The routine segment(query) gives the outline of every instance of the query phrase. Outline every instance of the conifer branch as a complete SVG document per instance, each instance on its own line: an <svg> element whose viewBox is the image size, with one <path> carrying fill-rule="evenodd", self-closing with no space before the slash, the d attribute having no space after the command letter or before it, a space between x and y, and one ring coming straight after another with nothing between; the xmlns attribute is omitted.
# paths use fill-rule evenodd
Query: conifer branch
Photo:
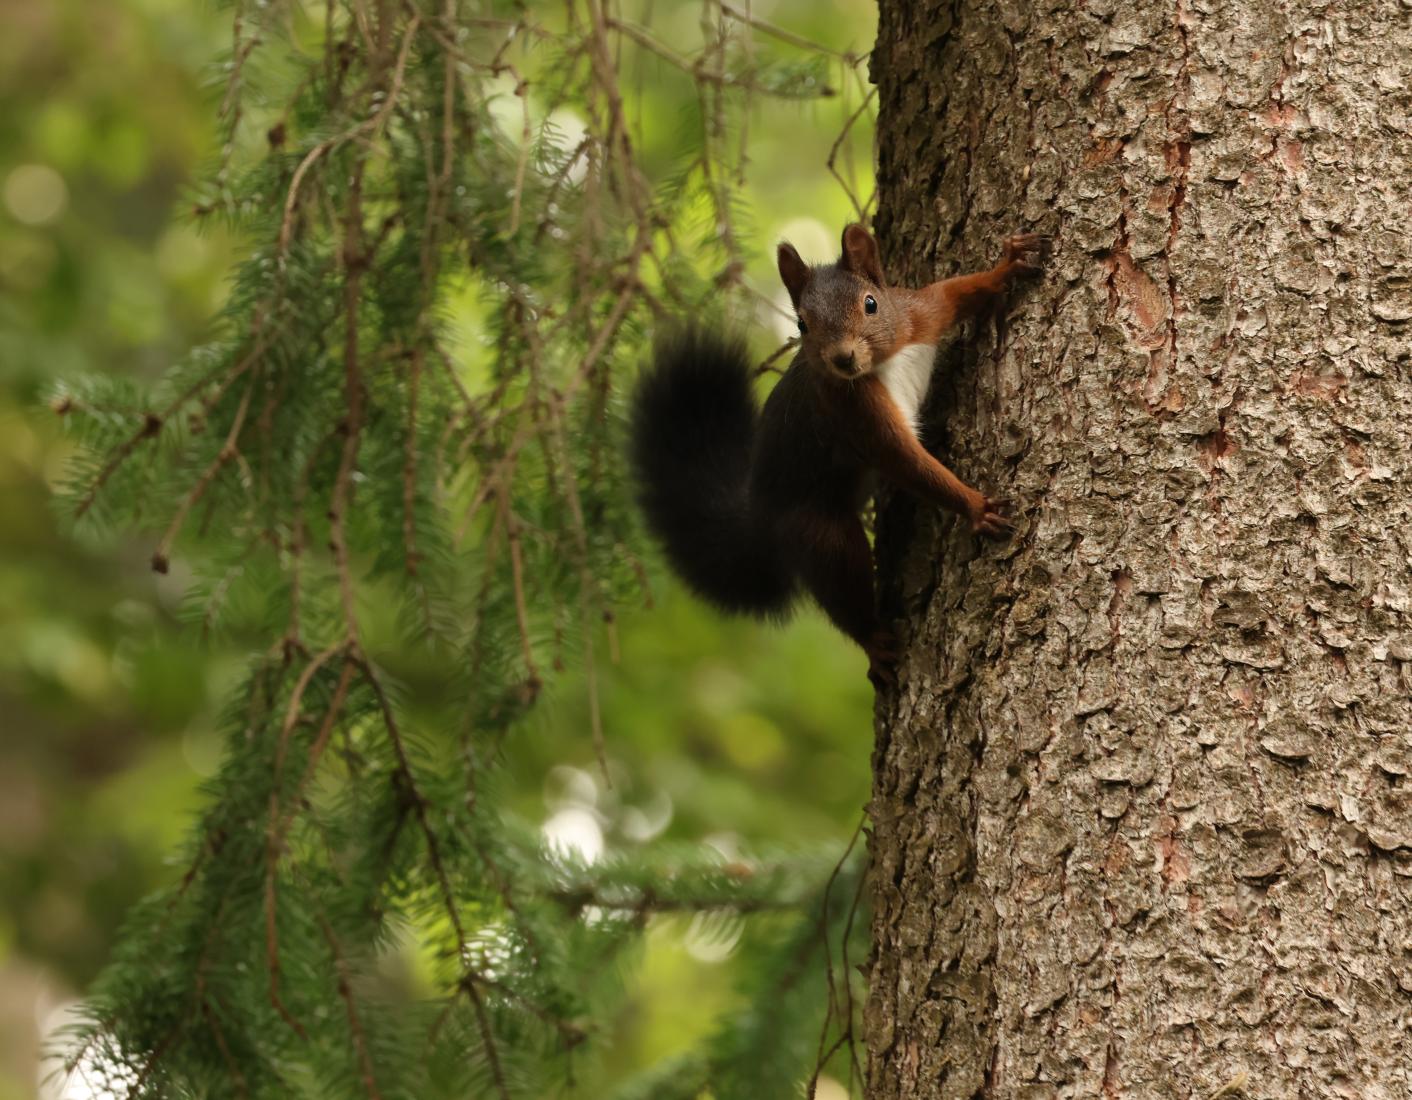
<svg viewBox="0 0 1412 1100"><path fill-rule="evenodd" d="M172 1028L158 1045L149 1053L133 1083L133 1095L142 1096L148 1081L162 1059L185 1029L185 1021L181 1020Z"/></svg>
<svg viewBox="0 0 1412 1100"><path fill-rule="evenodd" d="M196 380L158 413L144 412L140 427L125 441L112 451L102 468L90 481L88 489L75 507L74 516L79 519L89 510L108 481L144 441L158 437L165 425L220 373L219 367ZM256 360L263 351L263 345L257 344L256 349L235 365L222 380L221 390L239 378Z"/></svg>
<svg viewBox="0 0 1412 1100"><path fill-rule="evenodd" d="M405 32L390 86L378 109L370 118L338 135L323 140L310 149L295 170L286 195L277 243L277 260L282 270L286 261L293 230L293 222L304 178L317 161L331 151L364 135L374 135L380 132L391 112L398 102L407 60L421 16L414 12Z"/></svg>
<svg viewBox="0 0 1412 1100"><path fill-rule="evenodd" d="M634 244L623 265L631 273L622 277L618 294L605 320L596 332L580 364L558 395L559 403L566 403L576 396L579 389L592 375L592 371L623 324L640 284L637 277L638 265L649 246L650 228L640 224ZM493 493L502 493L512 474L521 449L530 441L537 427L533 420L525 418L495 467L482 481L481 485L466 512L467 522Z"/></svg>
<svg viewBox="0 0 1412 1100"><path fill-rule="evenodd" d="M209 464L183 499L152 555L151 564L154 571L165 574L168 570L171 546L192 506L202 498L212 482L224 466L238 455L238 441L246 416L254 389L254 379L245 389L229 432L214 460Z"/></svg>
<svg viewBox="0 0 1412 1100"><path fill-rule="evenodd" d="M521 101L521 125L520 144L512 193L509 221L505 231L506 237L513 237L518 232L532 141L532 127L527 82L514 66L502 64L502 68L515 79L514 95Z"/></svg>
<svg viewBox="0 0 1412 1100"><path fill-rule="evenodd" d="M234 1057L209 999L204 995L204 991L198 991L198 997L202 1014L227 1068L227 1072L237 1097L244 1099L249 1093L245 1077Z"/></svg>
<svg viewBox="0 0 1412 1100"><path fill-rule="evenodd" d="M407 422L403 469L403 531L405 554L405 567L409 575L414 578L417 574L419 557L416 544L416 526L415 511L417 460L417 422L418 403L423 361L423 350L419 346L410 353L410 367L407 374Z"/></svg>
<svg viewBox="0 0 1412 1100"><path fill-rule="evenodd" d="M322 933L329 947L335 967L338 994L345 1007L352 1043L357 1057L362 1083L370 1100L381 1100L366 1035L360 1020L349 977L348 966L333 929L324 915L319 912L317 919Z"/></svg>
<svg viewBox="0 0 1412 1100"><path fill-rule="evenodd" d="M533 652L525 587L519 524L509 504L507 491L502 487L499 498L500 518L507 542L512 572L512 587L522 655L526 672L522 689L530 701L537 694L541 682Z"/></svg>
<svg viewBox="0 0 1412 1100"><path fill-rule="evenodd" d="M598 674L604 660L617 661L615 606L650 588L622 489L612 371L641 352L653 318L727 298L747 304L738 199L749 97L809 90L742 47L747 23L715 4L705 47L689 54L597 0L569 0L567 19L548 26L519 8L507 19L462 16L458 0L331 0L319 27L285 22L288 5L238 3L222 110L227 134L202 213L220 211L255 243L235 276L221 331L237 334L173 370L160 412L115 387L57 401L93 464L73 488L80 516L103 494L114 515L160 522L153 564L188 546L200 580L192 599L203 632L231 617L260 634L248 679L226 712L227 754L186 870L132 933L95 999L83 1053L150 1096L212 1088L257 1099L287 1095L309 1069L340 1071L367 1096L434 1095L422 1060L400 1058L387 1037L423 1027L428 1059L441 1064L468 1040L498 1100L554 1093L565 1068L541 1057L546 1039L565 1053L600 1035L615 997L603 979L640 926L660 916L777 914L766 923L795 928L787 950L760 953L773 991L796 1005L827 1005L831 1041L853 1014L850 990L813 966L853 926L836 901L825 899L824 932L785 915L818 902L798 877L683 865L664 872L637 856L591 877L544 850L538 832L508 825L498 769L511 731L571 652L583 663L594 752L608 777ZM674 183L647 178L632 75L662 60L689 74L711 145ZM396 1016L395 989L359 979L389 950L388 926L438 947L439 1016ZM403 644L456 686L457 700L402 703L392 648ZM551 117L564 106L585 122L582 138L557 135ZM520 99L508 124L490 106L508 80ZM481 296L470 331L450 314L465 293ZM257 100L273 124L252 143L245 131ZM812 1046L816 1014L805 1008L793 1030ZM716 227L702 243L689 220L701 209Z"/></svg>
<svg viewBox="0 0 1412 1100"><path fill-rule="evenodd" d="M342 426L343 446L330 503L330 538L338 576L346 632L356 645L359 635L355 602L355 590L346 535L346 518L351 495L352 476L360 445L364 413L364 386L359 359L359 316L362 273L366 260L362 252L362 217L361 196L364 162L360 159L355 166L350 183L347 211L345 215L343 247L345 336L343 356L345 377L344 390L346 413Z"/></svg>
<svg viewBox="0 0 1412 1100"><path fill-rule="evenodd" d="M503 1100L511 1100L497 1045L485 1007L484 1001L474 981L465 981L461 986L472 1004L486 1057L498 1095Z"/></svg>
<svg viewBox="0 0 1412 1100"><path fill-rule="evenodd" d="M428 803L417 782L407 753L405 741L384 687L374 667L360 654L352 656L375 695L397 762L398 770L427 845L428 855L441 892L446 912L455 933L458 954L464 950L467 938L441 851L440 841L428 818Z"/></svg>
<svg viewBox="0 0 1412 1100"><path fill-rule="evenodd" d="M276 900L278 871L289 818L293 816L305 783L312 773L341 711L352 676L353 666L346 656L350 642L346 639L322 651L307 664L297 680L288 704L277 747L268 809L264 900L266 959L269 976L269 998L272 1006L299 1037L307 1040L307 1032L286 1006L279 992L281 969ZM340 653L345 655L338 682L317 735L310 747L308 763L296 786L289 811L283 811L280 804L284 769L289 737L298 719L303 697L313 677L325 663Z"/></svg>
<svg viewBox="0 0 1412 1100"><path fill-rule="evenodd" d="M302 650L300 619L302 602L302 583L307 527L305 505L314 466L326 444L336 437L336 430L323 436L311 450L294 483L291 496L290 538L289 547L290 562L289 566L290 590L288 622L284 633L276 645L288 657L294 650Z"/></svg>

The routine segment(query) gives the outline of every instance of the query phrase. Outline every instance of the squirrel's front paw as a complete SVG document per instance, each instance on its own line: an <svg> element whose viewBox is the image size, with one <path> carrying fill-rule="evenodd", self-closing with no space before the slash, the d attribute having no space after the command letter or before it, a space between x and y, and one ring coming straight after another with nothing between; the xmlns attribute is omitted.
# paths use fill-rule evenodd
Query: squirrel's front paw
<svg viewBox="0 0 1412 1100"><path fill-rule="evenodd" d="M993 498L981 493L975 493L967 508L967 516L973 532L992 538L1004 538L1014 530L1014 523L1004 514L1008 507L1008 501Z"/></svg>
<svg viewBox="0 0 1412 1100"><path fill-rule="evenodd" d="M1051 240L1046 234L1013 234L1004 240L1004 257L1019 273L1032 274L1040 272L1049 253Z"/></svg>

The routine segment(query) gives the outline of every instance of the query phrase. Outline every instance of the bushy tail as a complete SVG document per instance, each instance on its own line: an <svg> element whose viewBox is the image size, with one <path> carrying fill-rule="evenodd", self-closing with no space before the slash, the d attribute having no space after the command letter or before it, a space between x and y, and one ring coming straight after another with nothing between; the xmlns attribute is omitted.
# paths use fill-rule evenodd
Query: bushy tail
<svg viewBox="0 0 1412 1100"><path fill-rule="evenodd" d="M746 492L758 412L751 386L752 371L744 342L693 327L657 340L651 365L639 382L632 407L631 455L649 528L664 546L669 563L694 592L725 611L769 617L784 614L791 600L794 585L769 525L753 520Z"/></svg>

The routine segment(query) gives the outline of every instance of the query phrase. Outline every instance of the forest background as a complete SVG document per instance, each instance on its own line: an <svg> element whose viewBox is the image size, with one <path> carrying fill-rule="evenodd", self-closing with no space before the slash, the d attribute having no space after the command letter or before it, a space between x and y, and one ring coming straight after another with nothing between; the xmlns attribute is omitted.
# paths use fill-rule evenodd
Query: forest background
<svg viewBox="0 0 1412 1100"><path fill-rule="evenodd" d="M153 538L126 530L76 533L52 501L74 449L49 404L62 385L94 374L119 375L147 387L209 332L243 241L191 214L193 190L220 152L217 119L230 40L230 11L192 0L53 1L4 0L0 8L0 360L0 1100L34 1096L43 1046L108 957L129 906L182 874L176 852L203 802L198 788L221 761L220 711L243 671L248 639L204 630L181 610L193 576L178 557L167 576L149 570ZM544 695L509 745L503 776L515 811L552 841L591 855L661 838L717 848L724 858L767 849L843 850L868 795L871 697L861 658L811 611L783 631L724 621L694 603L654 567L651 608L642 601L619 609L617 661L599 660L596 680L613 788L605 788L589 732L587 686L580 664L549 678ZM789 327L764 301L780 299L771 246L786 236L810 259L828 259L855 202L825 166L831 155L858 197L873 190L865 60L875 16L869 3L754 0L751 15L826 48L823 54L771 37L768 48L818 67L834 96L751 100L745 184L736 196L748 230L746 279L762 296L756 339L763 357ZM626 1073L692 1046L738 1006L734 927L670 914L652 919L609 1065ZM691 151L692 84L659 80L648 62L633 83L643 162L666 175ZM654 3L651 24L685 55L701 42L700 3ZM469 291L457 323L474 333L481 306ZM506 127L519 127L518 105L509 105Z"/></svg>

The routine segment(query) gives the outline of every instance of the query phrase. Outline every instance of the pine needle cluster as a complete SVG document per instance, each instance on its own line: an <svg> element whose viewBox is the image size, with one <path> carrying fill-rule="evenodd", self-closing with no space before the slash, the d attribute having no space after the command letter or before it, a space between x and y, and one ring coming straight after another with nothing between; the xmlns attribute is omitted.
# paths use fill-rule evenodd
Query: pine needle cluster
<svg viewBox="0 0 1412 1100"><path fill-rule="evenodd" d="M248 246L213 336L150 391L110 377L74 382L55 397L81 447L63 504L85 526L152 532L152 568L191 571L190 627L259 641L224 717L226 750L176 883L132 912L118 952L94 989L65 1057L96 1095L196 1097L541 1097L573 1094L608 1047L634 946L648 922L670 912L741 924L752 986L710 1043L623 1086L620 1097L761 1097L795 1095L829 1058L852 1059L858 857L835 853L734 865L694 848L650 847L590 864L553 850L505 809L498 774L510 734L559 668L602 660L620 601L639 598L647 575L622 465L618 392L657 319L751 300L740 275L749 226L735 198L751 96L815 97L858 61L820 53L785 62L743 42L787 34L723 2L703 5L706 47L689 57L596 0L572 0L554 12L468 0L242 0L233 7L233 48L217 82L224 145L192 205L196 219L226 221ZM680 70L698 89L699 156L652 179L635 149L623 53L647 54ZM422 665L458 670L428 683Z"/></svg>

